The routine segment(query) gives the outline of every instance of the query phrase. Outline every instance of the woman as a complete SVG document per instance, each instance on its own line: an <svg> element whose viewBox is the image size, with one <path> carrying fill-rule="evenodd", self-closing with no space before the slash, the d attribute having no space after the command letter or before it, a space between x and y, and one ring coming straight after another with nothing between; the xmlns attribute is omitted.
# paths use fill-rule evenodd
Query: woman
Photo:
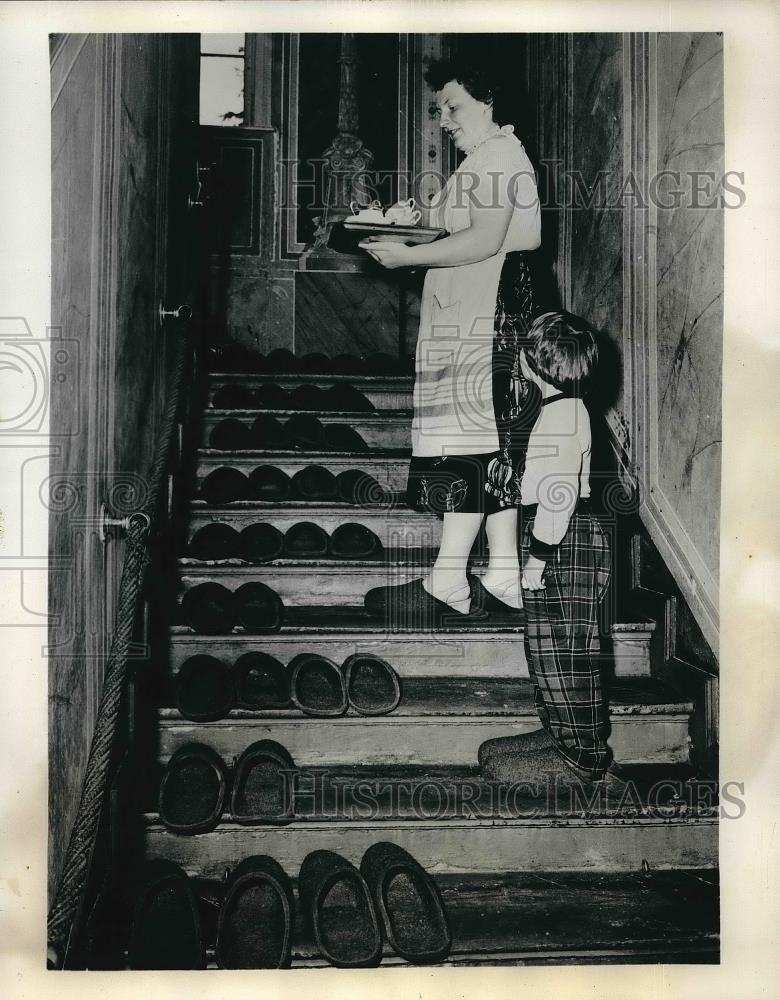
<svg viewBox="0 0 780 1000"><path fill-rule="evenodd" d="M426 267L416 359L412 453L407 494L409 506L443 515L442 545L429 576L400 588L379 588L367 595L366 606L375 612L391 605L400 613L429 611L435 620L463 616L478 609L510 610L522 607L517 541L517 511L524 447L540 402L518 368L521 339L534 314L530 274L524 253L540 246L540 208L532 166L511 125L500 126L494 118L494 90L483 73L464 65L440 61L429 67L425 79L435 91L441 126L466 157L448 182L430 220L451 234L431 244L411 246L387 242L361 244L384 268ZM465 574L469 555L485 516L490 561L480 586L473 587Z"/></svg>

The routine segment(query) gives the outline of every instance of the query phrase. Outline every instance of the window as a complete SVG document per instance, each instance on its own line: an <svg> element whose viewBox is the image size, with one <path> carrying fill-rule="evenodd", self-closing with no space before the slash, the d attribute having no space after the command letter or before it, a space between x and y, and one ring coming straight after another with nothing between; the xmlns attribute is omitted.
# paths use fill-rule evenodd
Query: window
<svg viewBox="0 0 780 1000"><path fill-rule="evenodd" d="M200 34L200 124L207 125L232 126L242 125L244 118L244 68L245 34Z"/></svg>

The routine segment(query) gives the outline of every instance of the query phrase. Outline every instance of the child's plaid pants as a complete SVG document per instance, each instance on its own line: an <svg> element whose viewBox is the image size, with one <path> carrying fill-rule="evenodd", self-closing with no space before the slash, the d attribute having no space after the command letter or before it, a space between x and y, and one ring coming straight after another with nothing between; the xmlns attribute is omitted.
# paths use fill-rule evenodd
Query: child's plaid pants
<svg viewBox="0 0 780 1000"><path fill-rule="evenodd" d="M610 554L608 540L597 520L581 502L554 557L548 560L544 576L545 589L536 591L524 590L523 597L527 618L525 645L530 674L535 686L535 705L543 725L555 740L562 755L576 765L597 774L604 773L613 757L606 741L609 729L607 705L603 698L598 658L600 648L598 614L610 577ZM525 511L522 535L522 561L524 566L529 554L530 536L534 521L532 508Z"/></svg>

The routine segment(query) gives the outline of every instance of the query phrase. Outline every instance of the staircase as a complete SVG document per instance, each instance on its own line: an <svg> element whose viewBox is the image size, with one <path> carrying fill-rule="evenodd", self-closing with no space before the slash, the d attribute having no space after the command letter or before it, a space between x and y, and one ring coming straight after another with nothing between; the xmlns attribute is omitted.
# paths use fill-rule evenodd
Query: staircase
<svg viewBox="0 0 780 1000"><path fill-rule="evenodd" d="M260 566L233 560L210 562L178 558L178 596L199 583L215 580L233 590L248 580L261 580L278 592L286 606L286 623L277 634L204 636L181 624L171 626L164 690L170 692L182 662L202 652L231 663L250 650L266 651L286 665L299 652L319 652L340 664L354 652L373 652L390 662L402 678L402 704L391 715L369 718L353 713L334 719L308 717L295 710L255 712L233 710L225 720L200 725L183 719L164 695L159 705L138 707L151 718L151 728L137 730L154 757L140 836L142 856L172 858L191 874L217 879L249 854L271 854L294 879L306 854L318 848L332 849L359 865L363 852L377 840L390 840L409 850L440 884L455 940L449 964L551 963L597 961L718 961L717 808L713 789L695 780L688 760L692 706L652 677L649 654L654 624L646 620L613 622L608 662L613 751L632 784L628 801L535 801L496 793L479 779L476 748L486 739L538 728L523 646L522 618L490 618L473 626L429 633L387 629L364 612L361 599L370 587L418 577L439 541L440 521L401 505L410 448L411 379L400 377L340 377L362 391L376 409L367 413L313 413L323 422L347 423L361 434L370 449L361 453L260 451L220 452L207 447L211 428L229 416L251 423L261 410L218 410L212 404L215 389L230 384L255 389L267 381L290 388L307 382L325 388L341 380L338 376L212 373L203 420L186 538L211 521L224 521L239 530L258 521L270 522L283 532L299 521L314 521L329 533L346 521L367 525L384 543L385 560L279 559ZM242 827L226 815L213 833L182 837L165 830L156 813L156 782L166 761L181 744L195 740L211 745L229 764L252 742L266 737L284 744L301 770L295 821L287 826ZM388 492L388 498L371 506L294 501L278 503L239 501L214 508L197 497L200 485L211 470L228 464L247 473L265 463L291 474L312 462L336 472L357 468L371 473ZM301 924L294 943L294 966L323 964ZM281 422L295 413L272 411ZM401 961L388 951L386 964Z"/></svg>

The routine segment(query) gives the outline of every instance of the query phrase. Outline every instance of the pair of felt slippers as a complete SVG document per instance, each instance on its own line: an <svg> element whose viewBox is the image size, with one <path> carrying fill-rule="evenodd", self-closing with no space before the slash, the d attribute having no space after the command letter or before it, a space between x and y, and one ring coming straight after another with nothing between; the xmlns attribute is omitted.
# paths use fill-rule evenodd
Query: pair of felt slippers
<svg viewBox="0 0 780 1000"><path fill-rule="evenodd" d="M331 965L341 968L366 968L381 964L385 939L398 956L413 964L429 964L442 961L449 955L452 945L452 936L442 897L434 881L412 855L392 842L380 842L367 849L358 868L339 854L326 850L314 851L303 860L298 879L299 894L305 920L320 953Z"/></svg>
<svg viewBox="0 0 780 1000"><path fill-rule="evenodd" d="M311 716L337 716L345 714L350 706L361 715L384 715L398 707L401 696L400 678L389 663L371 654L352 654L340 667L328 658L312 653L297 654L286 667L274 657L257 650L241 655L231 666L209 655L201 654L191 657L183 663L176 677L175 701L180 714L191 721L208 722L225 718L233 708L256 711L288 709L291 705Z"/></svg>
<svg viewBox="0 0 780 1000"><path fill-rule="evenodd" d="M170 832L186 835L206 833L216 828L228 803L232 820L243 825L283 825L293 821L296 766L287 749L273 740L261 740L253 743L235 760L231 775L223 758L212 747L196 742L184 744L176 750L165 766L159 788L158 807L161 822Z"/></svg>
<svg viewBox="0 0 780 1000"><path fill-rule="evenodd" d="M204 969L207 961L208 938L214 935L216 964L223 969L290 968L296 920L296 902L292 881L274 859L264 854L248 857L227 875L224 888L201 889L177 864L160 858L149 863L136 898L130 926L129 963L135 969ZM303 927L307 929L320 953L329 964L341 968L370 968L381 964L385 939L396 954L412 964L427 964L443 961L451 952L452 936L444 904L435 882L406 850L391 842L380 842L367 849L358 868L340 854L326 850L316 850L305 857L298 876L298 893ZM208 932L216 908L216 931ZM213 907L204 918L204 906Z"/></svg>
<svg viewBox="0 0 780 1000"><path fill-rule="evenodd" d="M239 558L252 563L265 563L281 557L296 558L372 559L382 557L383 551L381 541L370 529L358 523L348 522L337 526L331 536L317 523L304 521L291 526L284 534L272 524L261 522L247 526L240 532L224 522L214 522L199 529L193 537L188 547L188 555L201 560L214 560Z"/></svg>
<svg viewBox="0 0 780 1000"><path fill-rule="evenodd" d="M197 633L214 635L232 632L234 627L239 626L250 634L271 634L279 631L283 624L285 610L282 600L276 592L259 581L250 581L233 591L214 581L208 581L188 589L183 595L180 607L180 618L183 623L190 626Z"/></svg>
<svg viewBox="0 0 780 1000"><path fill-rule="evenodd" d="M421 578L398 586L384 586L369 590L364 599L364 606L369 614L383 619L388 626L395 625L422 630L463 625L484 621L492 614L517 615L523 611L510 606L487 590L477 577L467 576L470 589L470 605L468 611L462 612L432 595L425 587Z"/></svg>
<svg viewBox="0 0 780 1000"><path fill-rule="evenodd" d="M221 884L215 880L190 878L180 866L166 859L155 859L146 865L133 906L130 921L128 959L131 969L160 970L201 970L206 968L209 950L213 942L217 966L224 969L280 969L290 967L294 926L295 900L290 879L278 863L270 856L251 856L240 863Z"/></svg>

